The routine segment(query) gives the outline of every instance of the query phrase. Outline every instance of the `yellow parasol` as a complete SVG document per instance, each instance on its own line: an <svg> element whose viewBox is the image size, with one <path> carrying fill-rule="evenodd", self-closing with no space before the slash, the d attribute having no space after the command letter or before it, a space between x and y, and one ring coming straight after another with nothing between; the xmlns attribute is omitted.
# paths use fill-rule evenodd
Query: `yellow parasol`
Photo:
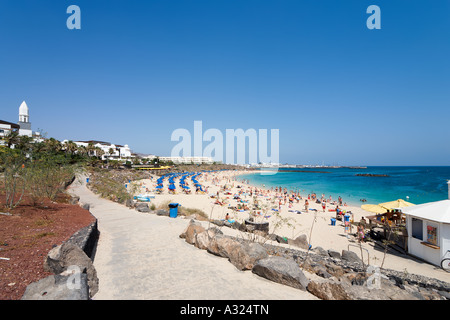
<svg viewBox="0 0 450 320"><path fill-rule="evenodd" d="M402 199L398 199L398 200L382 203L379 204L379 206L381 206L387 209L396 209L404 207L414 206L415 204L405 201Z"/></svg>
<svg viewBox="0 0 450 320"><path fill-rule="evenodd" d="M367 211L377 213L385 213L387 210L388 209L384 207L379 205L371 204L364 204L366 205L362 205L361 208Z"/></svg>

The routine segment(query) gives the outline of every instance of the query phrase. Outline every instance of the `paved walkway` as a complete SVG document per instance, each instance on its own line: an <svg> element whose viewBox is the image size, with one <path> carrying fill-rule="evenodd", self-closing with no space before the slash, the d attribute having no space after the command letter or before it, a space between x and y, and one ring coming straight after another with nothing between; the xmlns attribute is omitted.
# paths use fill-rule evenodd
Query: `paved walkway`
<svg viewBox="0 0 450 320"><path fill-rule="evenodd" d="M100 236L94 261L99 280L99 290L94 299L108 300L112 299L165 300L265 300L318 299L307 292L272 282L255 275L250 271L239 271L226 259L215 256L186 243L179 235L184 231L189 221L188 219L163 217L152 214L140 213L124 206L98 197L85 186L85 178L75 182L69 190L80 197L80 202L90 204L90 211L97 218Z"/></svg>

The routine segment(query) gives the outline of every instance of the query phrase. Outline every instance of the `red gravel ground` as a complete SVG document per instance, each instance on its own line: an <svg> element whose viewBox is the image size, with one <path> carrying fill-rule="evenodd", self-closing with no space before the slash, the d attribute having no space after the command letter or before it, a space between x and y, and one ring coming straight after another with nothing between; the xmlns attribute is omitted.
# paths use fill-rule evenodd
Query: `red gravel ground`
<svg viewBox="0 0 450 320"><path fill-rule="evenodd" d="M34 206L26 197L17 208L11 210L10 216L0 214L0 258L6 258L10 260L0 259L0 300L17 300L21 298L27 286L31 283L51 275L51 273L45 272L43 268L44 259L49 251L54 247L69 239L78 230L92 223L95 219L88 210L84 210L78 205L69 205L67 197L61 197L57 203L46 200L42 205ZM4 195L0 193L0 212L6 212L3 206Z"/></svg>

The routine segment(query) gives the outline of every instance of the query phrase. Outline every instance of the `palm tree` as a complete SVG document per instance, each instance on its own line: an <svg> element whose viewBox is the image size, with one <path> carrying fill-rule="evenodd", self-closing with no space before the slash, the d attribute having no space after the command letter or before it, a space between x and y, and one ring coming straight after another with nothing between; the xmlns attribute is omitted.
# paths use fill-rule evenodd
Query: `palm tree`
<svg viewBox="0 0 450 320"><path fill-rule="evenodd" d="M87 147L86 147L88 155L91 156L95 155L95 148L93 143L91 142L89 142Z"/></svg>
<svg viewBox="0 0 450 320"><path fill-rule="evenodd" d="M32 148L32 153L35 155L37 155L45 151L45 142L36 142L35 144L34 142L31 148Z"/></svg>
<svg viewBox="0 0 450 320"><path fill-rule="evenodd" d="M70 141L66 141L63 146L65 150L66 153L70 153L72 155L77 151L78 147L73 141L69 140Z"/></svg>
<svg viewBox="0 0 450 320"><path fill-rule="evenodd" d="M95 154L98 158L102 159L102 157L105 153L105 151L99 147L95 147L94 150Z"/></svg>
<svg viewBox="0 0 450 320"><path fill-rule="evenodd" d="M87 147L83 145L81 145L77 147L77 151L81 156L85 156L88 155Z"/></svg>
<svg viewBox="0 0 450 320"><path fill-rule="evenodd" d="M16 141L15 148L19 150L24 154L30 153L29 152L32 146L33 138L30 137L25 135L21 135L23 136L18 136L17 143Z"/></svg>
<svg viewBox="0 0 450 320"><path fill-rule="evenodd" d="M45 141L45 148L47 152L53 153L55 154L61 151L62 150L62 146L61 142L53 138L51 138L46 140Z"/></svg>

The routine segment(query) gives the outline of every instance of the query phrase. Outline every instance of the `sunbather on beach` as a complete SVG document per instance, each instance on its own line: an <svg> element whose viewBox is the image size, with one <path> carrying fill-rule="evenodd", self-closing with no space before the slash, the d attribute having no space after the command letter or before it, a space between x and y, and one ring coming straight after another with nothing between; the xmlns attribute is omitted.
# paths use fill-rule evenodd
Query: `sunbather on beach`
<svg viewBox="0 0 450 320"><path fill-rule="evenodd" d="M234 218L230 216L228 212L225 217L225 220L229 222L229 223L233 223L236 221L233 219Z"/></svg>

